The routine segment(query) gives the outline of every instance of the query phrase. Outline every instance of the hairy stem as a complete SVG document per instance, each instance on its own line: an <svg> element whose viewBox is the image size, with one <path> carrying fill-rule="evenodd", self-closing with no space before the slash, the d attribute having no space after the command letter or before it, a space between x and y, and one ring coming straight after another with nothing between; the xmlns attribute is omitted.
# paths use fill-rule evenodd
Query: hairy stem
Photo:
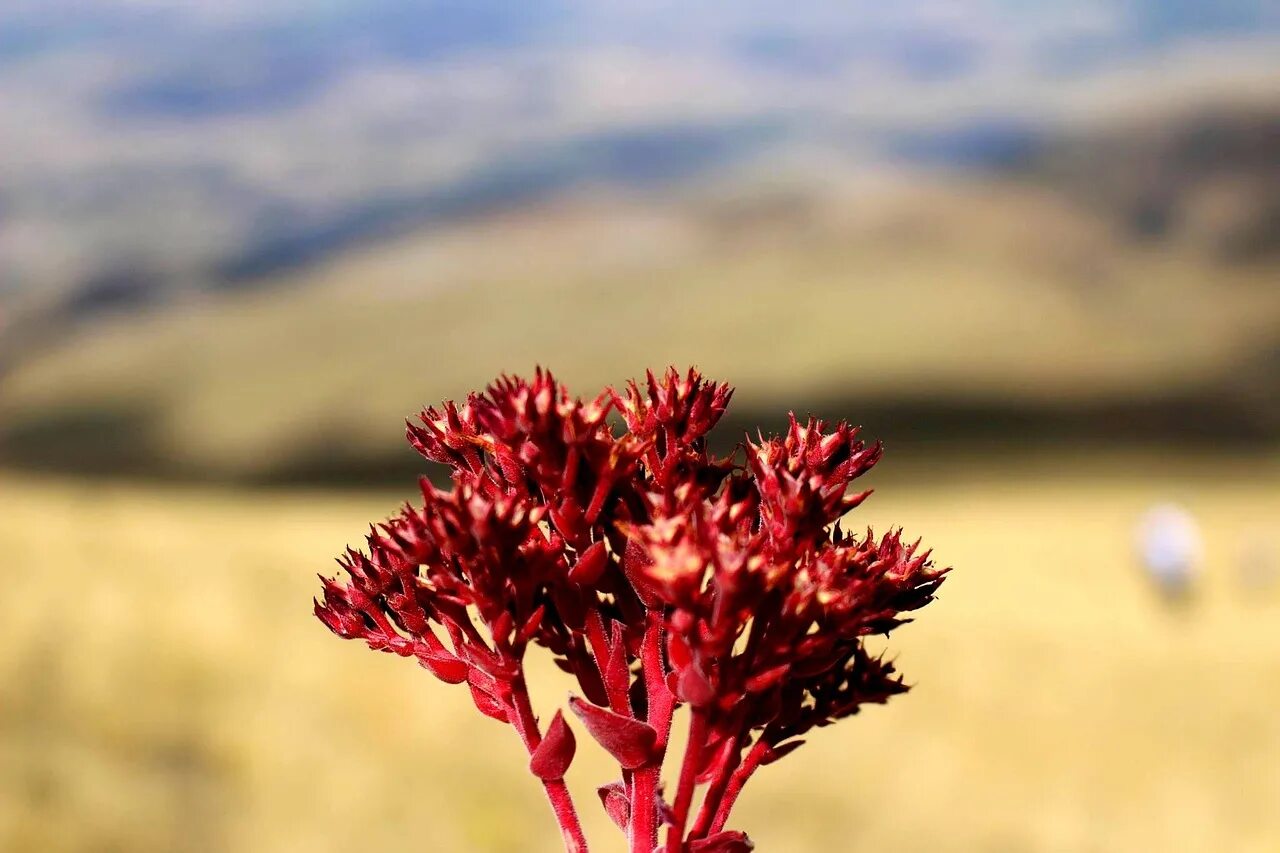
<svg viewBox="0 0 1280 853"><path fill-rule="evenodd" d="M543 787L561 831L566 853L587 853L588 847L571 795L563 779L542 780ZM511 681L510 709L515 713L510 714L512 723L520 735L528 753L532 755L541 742L542 738L532 707L522 667Z"/></svg>
<svg viewBox="0 0 1280 853"><path fill-rule="evenodd" d="M630 831L630 853L652 853L656 844L657 836L657 785L661 766L659 762L634 770L632 778L631 818Z"/></svg>
<svg viewBox="0 0 1280 853"><path fill-rule="evenodd" d="M698 814L689 834L689 839L694 840L705 837L733 773L737 768L741 759L740 750L738 746L739 737L736 735L729 738L721 753L720 761L701 804Z"/></svg>
<svg viewBox="0 0 1280 853"><path fill-rule="evenodd" d="M715 833L722 830L743 787L768 753L769 746L761 739L756 742L740 765L733 773L720 803L715 812L715 816L709 829L709 833Z"/></svg>
<svg viewBox="0 0 1280 853"><path fill-rule="evenodd" d="M602 618L598 610L592 609L587 618L585 632L606 690L610 708L617 713L630 715L630 704L625 685L611 685L607 673L612 646Z"/></svg>
<svg viewBox="0 0 1280 853"><path fill-rule="evenodd" d="M703 751L706 734L706 715L704 711L693 707L690 717L689 735L682 763L675 800L672 805L673 821L667 836L667 853L680 853L684 850L683 839L684 831L694 791L698 769L699 757Z"/></svg>
<svg viewBox="0 0 1280 853"><path fill-rule="evenodd" d="M646 697L648 705L648 722L657 731L659 751L665 755L675 708L675 698L667 686L666 680L667 674L662 651L664 640L663 615L659 610L649 610L646 615L646 629L641 646L641 665L646 688Z"/></svg>
<svg viewBox="0 0 1280 853"><path fill-rule="evenodd" d="M641 647L641 673L645 684L648 722L658 733L654 758L647 764L633 773L632 784L630 840L632 853L652 853L658 841L658 782L666 752L675 701L665 683L666 674L662 656L663 629L661 611L651 610L646 613L646 628Z"/></svg>

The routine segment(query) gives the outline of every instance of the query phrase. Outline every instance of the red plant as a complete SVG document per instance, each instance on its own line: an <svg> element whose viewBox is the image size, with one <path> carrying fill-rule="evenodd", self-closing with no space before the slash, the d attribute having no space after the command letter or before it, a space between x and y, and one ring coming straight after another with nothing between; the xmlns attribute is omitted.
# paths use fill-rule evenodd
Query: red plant
<svg viewBox="0 0 1280 853"><path fill-rule="evenodd" d="M423 507L410 506L369 534L367 554L350 549L340 560L348 582L327 579L315 613L335 633L417 661L443 681L467 684L479 711L516 729L529 753L529 770L543 784L570 852L588 850L564 777L576 749L574 733L559 710L543 734L529 700L523 661L529 644L544 646L582 691L567 704L588 734L619 763L622 779L599 788L600 801L636 853L653 853L663 826L667 853L731 853L753 849L745 833L725 828L736 798L754 772L799 747L804 734L906 690L889 663L865 650L864 637L888 632L931 599L946 572L896 532L860 537L843 531L839 519L869 496L848 487L880 458L881 447L859 441L857 428L792 417L786 435L742 442L745 464L707 452L706 437L730 403L731 388L674 370L583 403L541 369L531 380L504 377L463 404L428 409L408 429L408 439L423 456L452 469L452 487L443 490L422 479ZM689 736L670 802L664 801L660 779L675 708L689 706ZM618 435L605 416L616 408L626 428Z"/></svg>

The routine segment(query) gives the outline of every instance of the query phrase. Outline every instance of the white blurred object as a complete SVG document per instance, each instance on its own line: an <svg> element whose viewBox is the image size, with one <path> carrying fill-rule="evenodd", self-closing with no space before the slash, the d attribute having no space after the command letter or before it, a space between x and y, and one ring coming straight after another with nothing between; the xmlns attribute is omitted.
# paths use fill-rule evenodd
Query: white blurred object
<svg viewBox="0 0 1280 853"><path fill-rule="evenodd" d="M1140 519L1136 529L1136 547L1144 569L1165 596L1172 599L1186 597L1199 570L1203 555L1203 548L1199 525L1188 511L1177 505L1169 503L1152 506Z"/></svg>

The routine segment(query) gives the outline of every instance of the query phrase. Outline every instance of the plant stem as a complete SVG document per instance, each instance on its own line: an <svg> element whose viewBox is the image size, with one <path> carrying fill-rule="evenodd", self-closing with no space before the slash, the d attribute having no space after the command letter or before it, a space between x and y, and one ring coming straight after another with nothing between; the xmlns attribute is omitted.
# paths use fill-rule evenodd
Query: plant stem
<svg viewBox="0 0 1280 853"><path fill-rule="evenodd" d="M545 792L561 831L566 853L588 853L588 846L568 788L562 779L541 780ZM528 753L532 755L541 742L542 738L532 708L522 666L511 682L510 708L514 713L510 714L512 723L520 735Z"/></svg>
<svg viewBox="0 0 1280 853"><path fill-rule="evenodd" d="M729 738L724 746L718 759L719 766L716 770L701 804L698 814L689 834L692 841L706 836L732 774L737 768L741 759L740 750L738 746L739 737L736 735Z"/></svg>
<svg viewBox="0 0 1280 853"><path fill-rule="evenodd" d="M652 763L633 771L632 777L633 783L631 805L630 846L631 853L653 853L657 839L657 783L661 767L661 763Z"/></svg>
<svg viewBox="0 0 1280 853"><path fill-rule="evenodd" d="M757 740L739 767L734 771L720 803L716 810L715 816L708 833L715 833L722 830L743 787L768 753L769 747L763 740Z"/></svg>
<svg viewBox="0 0 1280 853"><path fill-rule="evenodd" d="M698 760L703 751L706 732L706 713L698 708L691 708L689 735L681 768L675 801L672 805L673 821L667 836L667 853L683 853L683 834L693 796L698 768Z"/></svg>
<svg viewBox="0 0 1280 853"><path fill-rule="evenodd" d="M581 828L571 796L563 779L543 782L544 788L561 830L566 853L588 853L588 848L584 833Z"/></svg>
<svg viewBox="0 0 1280 853"><path fill-rule="evenodd" d="M625 685L611 684L608 675L608 669L610 654L613 649L602 618L598 610L592 610L588 616L585 631L589 643L609 701L610 708L617 713L627 715L631 713L630 704Z"/></svg>
<svg viewBox="0 0 1280 853"><path fill-rule="evenodd" d="M646 697L648 705L648 722L658 732L657 742L660 752L665 755L675 708L675 698L667 686L666 680L667 674L662 652L664 633L662 612L650 609L646 615L646 629L641 646L641 666L646 688Z"/></svg>
<svg viewBox="0 0 1280 853"><path fill-rule="evenodd" d="M675 703L665 681L665 669L662 658L663 627L661 610L649 610L646 614L646 627L640 652L641 672L645 683L648 723L657 731L656 755L648 764L634 771L632 778L630 845L632 853L652 853L657 844L659 824L657 787L666 750Z"/></svg>

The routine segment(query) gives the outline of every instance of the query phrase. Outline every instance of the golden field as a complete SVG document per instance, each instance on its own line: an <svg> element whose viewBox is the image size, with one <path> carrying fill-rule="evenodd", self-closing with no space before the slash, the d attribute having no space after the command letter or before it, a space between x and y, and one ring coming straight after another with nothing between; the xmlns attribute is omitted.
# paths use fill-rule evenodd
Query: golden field
<svg viewBox="0 0 1280 853"><path fill-rule="evenodd" d="M1124 464L1082 459L1080 467L1033 462L1003 471L921 467L885 480L857 520L919 532L956 571L935 603L889 641L915 691L813 737L810 745L756 778L734 820L766 851L1276 851L1280 838L1280 588L1248 594L1237 584L1238 554L1251 543L1280 551L1280 468L1273 460ZM76 482L9 476L0 487L0 849L20 851L348 851L357 850L552 851L557 835L512 731L475 713L464 690L444 686L410 663L332 638L309 613L317 571L329 572L332 555L398 502L397 494L243 491ZM1208 556L1199 597L1181 613L1161 607L1130 560L1131 524L1149 503L1169 496L1183 501L1203 523ZM606 765L585 742L569 779L598 850L619 850L621 841L596 804L591 786L611 780ZM535 697L546 716L569 685L544 672Z"/></svg>

